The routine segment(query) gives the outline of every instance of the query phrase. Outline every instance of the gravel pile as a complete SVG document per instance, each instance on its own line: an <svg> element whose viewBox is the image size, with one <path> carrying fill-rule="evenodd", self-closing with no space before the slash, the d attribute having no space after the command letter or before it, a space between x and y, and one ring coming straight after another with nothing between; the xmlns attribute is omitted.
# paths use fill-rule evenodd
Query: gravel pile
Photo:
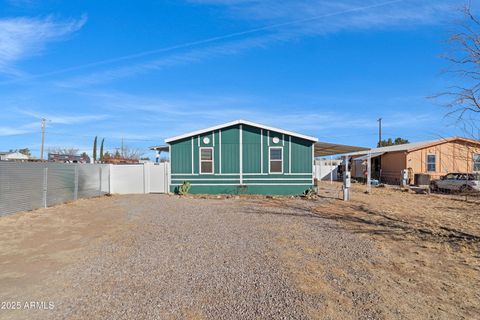
<svg viewBox="0 0 480 320"><path fill-rule="evenodd" d="M232 199L221 200L182 198L163 195L142 195L111 198L128 208L132 226L129 231L100 246L71 269L59 274L55 281L62 284L53 297L49 292L49 300L54 300L56 306L49 318L62 319L308 319L312 309L322 309L327 296L302 289L290 268L303 268L294 264L285 266L285 254L291 249L306 262L321 263L325 272L324 280L332 283L332 289L339 292L349 286L339 282L338 277L328 271L340 267L352 274L348 277L359 286L342 294L353 300L354 316L364 315L368 318L380 317L372 307L378 300L374 293L360 290L362 281L370 281L369 274L354 267L355 261L366 257L374 259L370 244L338 229L333 222L319 219L308 214L308 204L305 208L267 207L260 200ZM314 248L323 248L314 254L297 243L305 243ZM280 244L278 236L292 239L292 243ZM308 203L302 200L291 200L298 203Z"/></svg>

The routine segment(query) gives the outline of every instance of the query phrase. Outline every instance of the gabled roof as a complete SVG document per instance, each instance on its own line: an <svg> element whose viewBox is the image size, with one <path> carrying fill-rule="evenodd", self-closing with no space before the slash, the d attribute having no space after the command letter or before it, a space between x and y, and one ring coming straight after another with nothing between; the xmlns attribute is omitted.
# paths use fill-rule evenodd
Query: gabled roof
<svg viewBox="0 0 480 320"><path fill-rule="evenodd" d="M449 138L445 138L434 140L417 142L405 144L389 146L386 147L374 148L364 151L354 152L346 154L347 156L365 155L369 153L384 153L391 152L408 151L412 151L441 144L448 142L457 141L461 141L467 143L480 145L480 141L459 137L453 137Z"/></svg>
<svg viewBox="0 0 480 320"><path fill-rule="evenodd" d="M317 138L301 134L294 132L272 127L245 120L237 120L211 127L195 131L180 135L165 139L166 144L167 143L197 135L231 126L236 125L242 124L251 126L284 134L300 138L314 142L316 142L319 140Z"/></svg>

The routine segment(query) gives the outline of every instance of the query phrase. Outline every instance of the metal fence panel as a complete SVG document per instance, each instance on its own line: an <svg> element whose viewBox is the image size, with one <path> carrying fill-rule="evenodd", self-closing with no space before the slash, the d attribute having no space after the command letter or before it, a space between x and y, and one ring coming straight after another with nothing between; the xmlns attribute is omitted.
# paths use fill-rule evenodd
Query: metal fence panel
<svg viewBox="0 0 480 320"><path fill-rule="evenodd" d="M57 164L51 163L46 165L47 175L47 200L47 206L51 206L57 204L59 204L74 200L75 182L75 173L77 165L63 164Z"/></svg>
<svg viewBox="0 0 480 320"><path fill-rule="evenodd" d="M80 165L78 168L79 172L78 177L78 198L87 198L97 196L104 194L109 192L101 191L106 189L101 184L106 182L102 179L103 175L103 171L108 171L108 166L96 165Z"/></svg>
<svg viewBox="0 0 480 320"><path fill-rule="evenodd" d="M0 215L19 211L32 210L44 206L43 191L44 181L44 165L33 163L16 163L0 162Z"/></svg>
<svg viewBox="0 0 480 320"><path fill-rule="evenodd" d="M11 213L36 209L70 201L80 198L87 198L102 195L110 192L109 175L109 165L91 164L75 164L39 163L0 162L0 215Z"/></svg>

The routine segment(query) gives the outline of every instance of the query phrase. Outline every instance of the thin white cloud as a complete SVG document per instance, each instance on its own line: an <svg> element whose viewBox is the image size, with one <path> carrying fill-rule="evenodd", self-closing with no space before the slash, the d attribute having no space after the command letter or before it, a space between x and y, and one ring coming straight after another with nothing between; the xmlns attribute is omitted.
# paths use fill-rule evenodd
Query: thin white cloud
<svg viewBox="0 0 480 320"><path fill-rule="evenodd" d="M29 132L29 131L24 129L20 129L17 127L9 127L1 126L0 129L0 136L7 136L24 134Z"/></svg>
<svg viewBox="0 0 480 320"><path fill-rule="evenodd" d="M370 132L373 136L377 133L376 129L378 125L374 116L360 116L349 113L343 114L340 118L337 112L330 107L320 103L315 106L300 107L301 101L296 102L295 104L269 100L257 97L221 95L217 96L186 94L181 98L174 98L166 96L140 96L118 92L104 92L91 93L91 100L98 104L98 108L106 108L106 110L115 110L116 118L111 119L104 129L112 130L121 127L125 132L134 131L139 126L119 126L119 121L126 118L135 119L134 123L142 123L142 138L150 135L150 139L156 138L160 144L162 139L173 135L198 129L237 119L245 119L273 126L320 136L325 134L341 136L353 130ZM384 113L386 129L394 129L411 128L426 125L437 120L433 114L415 114L414 118L407 112L402 113ZM277 112L269 112L273 107Z"/></svg>
<svg viewBox="0 0 480 320"><path fill-rule="evenodd" d="M78 87L94 85L160 70L164 68L203 61L217 56L238 54L253 48L265 47L281 41L289 41L301 37L323 35L344 30L363 30L373 28L381 28L394 27L409 28L423 24L434 24L444 22L451 18L458 3L453 0L426 0L422 1L396 0L385 1L361 0L325 1L318 0L256 1L226 0L195 0L196 4L211 4L224 6L233 18L257 22L261 22L263 26L247 30L179 45L93 63L91 65L101 65L165 53L169 51L184 50L167 56L125 66L111 68L71 78L57 82L60 86L69 87ZM71 69L78 70L82 66L78 66Z"/></svg>
<svg viewBox="0 0 480 320"><path fill-rule="evenodd" d="M25 115L38 119L46 118L50 122L54 124L61 124L66 125L79 124L98 121L105 120L110 116L104 114L98 115L65 115L40 113L35 111L22 110L18 111Z"/></svg>
<svg viewBox="0 0 480 320"><path fill-rule="evenodd" d="M35 132L39 132L40 128L40 124L36 122L34 123L29 123L17 126L0 126L0 136L8 136L21 135Z"/></svg>
<svg viewBox="0 0 480 320"><path fill-rule="evenodd" d="M300 23L288 26L289 28L296 27L303 29L308 29L313 32L334 32L340 29L352 29L389 26L405 26L404 22L410 25L429 24L442 22L451 17L452 9L463 4L457 0L342 0L335 1L315 0L286 0L282 1L270 0L257 1L207 0L190 0L198 4L224 6L231 17L238 19L269 21L301 20L307 18L306 24ZM319 19L308 19L308 17L319 17ZM338 16L337 12L345 13Z"/></svg>
<svg viewBox="0 0 480 320"><path fill-rule="evenodd" d="M175 66L180 66L228 55L239 54L253 48L261 48L273 43L282 40L278 34L266 35L268 36L254 37L210 46L186 51L139 63L135 63L124 66L112 68L83 75L65 79L56 82L57 86L72 88L90 86L108 82L115 80L144 74L149 72L156 71Z"/></svg>
<svg viewBox="0 0 480 320"><path fill-rule="evenodd" d="M43 51L46 44L53 41L57 41L80 29L87 21L86 15L79 19L63 21L58 21L51 17L43 18L29 18L25 17L7 18L0 19L0 73L19 74L15 69L15 63L22 59L39 54Z"/></svg>

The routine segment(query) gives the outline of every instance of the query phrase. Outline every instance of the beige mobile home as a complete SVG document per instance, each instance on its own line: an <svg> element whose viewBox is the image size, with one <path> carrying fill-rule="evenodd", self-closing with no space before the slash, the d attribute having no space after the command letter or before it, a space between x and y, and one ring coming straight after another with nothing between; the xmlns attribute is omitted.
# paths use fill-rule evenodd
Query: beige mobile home
<svg viewBox="0 0 480 320"><path fill-rule="evenodd" d="M372 150L352 153L348 154L352 157L351 163L352 173L352 177L357 178L364 177L364 173L366 169L366 164L370 155L372 161L372 178L381 180L386 183L399 184L401 177L401 171L405 169L409 170L411 176L418 173L429 174L433 180L450 172L480 172L480 141L458 137L419 142L371 149Z"/></svg>

